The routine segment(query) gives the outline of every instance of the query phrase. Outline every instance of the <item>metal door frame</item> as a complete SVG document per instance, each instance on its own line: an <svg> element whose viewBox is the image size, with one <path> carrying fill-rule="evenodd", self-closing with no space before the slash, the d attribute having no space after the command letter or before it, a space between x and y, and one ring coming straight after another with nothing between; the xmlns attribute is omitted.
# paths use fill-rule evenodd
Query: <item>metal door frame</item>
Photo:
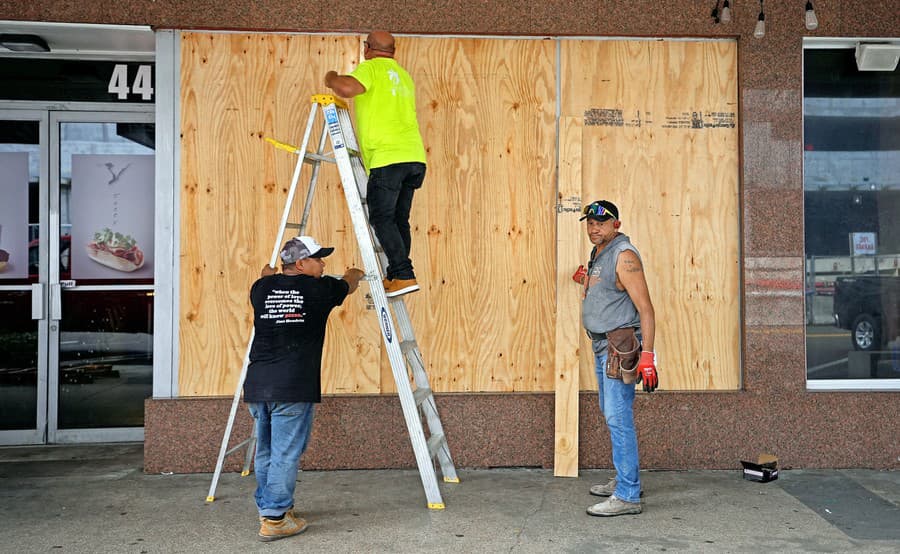
<svg viewBox="0 0 900 554"><path fill-rule="evenodd" d="M30 285L4 285L0 281L0 291L32 291L32 313L38 312L42 315L38 322L38 348L36 425L34 429L0 431L0 445L41 444L46 443L48 416L48 375L49 371L48 348L48 316L47 307L49 276L49 251L47 242L49 203L48 171L49 167L49 111L33 109L6 109L6 105L0 104L0 120L35 121L39 126L39 220L39 259L38 282Z"/></svg>

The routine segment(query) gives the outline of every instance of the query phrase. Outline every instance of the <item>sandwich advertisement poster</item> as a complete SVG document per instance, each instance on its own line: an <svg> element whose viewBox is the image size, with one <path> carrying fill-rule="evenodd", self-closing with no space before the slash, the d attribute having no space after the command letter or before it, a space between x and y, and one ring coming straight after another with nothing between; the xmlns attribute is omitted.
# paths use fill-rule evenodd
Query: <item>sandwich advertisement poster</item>
<svg viewBox="0 0 900 554"><path fill-rule="evenodd" d="M23 279L28 277L28 199L29 181L28 164L28 152L0 152L0 214L0 282L5 279Z"/></svg>
<svg viewBox="0 0 900 554"><path fill-rule="evenodd" d="M153 277L154 191L154 157L150 155L73 155L70 209L72 227L71 248L71 273L73 279L148 279Z"/></svg>

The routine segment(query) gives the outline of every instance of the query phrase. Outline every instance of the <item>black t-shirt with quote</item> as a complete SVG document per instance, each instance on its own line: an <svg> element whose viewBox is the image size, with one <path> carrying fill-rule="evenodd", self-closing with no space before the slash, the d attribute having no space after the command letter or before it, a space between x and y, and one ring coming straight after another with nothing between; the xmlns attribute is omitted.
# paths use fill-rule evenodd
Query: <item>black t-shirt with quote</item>
<svg viewBox="0 0 900 554"><path fill-rule="evenodd" d="M327 319L332 309L341 304L350 291L347 281L326 276L318 279L307 275L292 276L277 274L259 279L251 287L250 298L254 311L255 334L250 353L250 361L244 385L244 402L321 402L321 362Z"/></svg>

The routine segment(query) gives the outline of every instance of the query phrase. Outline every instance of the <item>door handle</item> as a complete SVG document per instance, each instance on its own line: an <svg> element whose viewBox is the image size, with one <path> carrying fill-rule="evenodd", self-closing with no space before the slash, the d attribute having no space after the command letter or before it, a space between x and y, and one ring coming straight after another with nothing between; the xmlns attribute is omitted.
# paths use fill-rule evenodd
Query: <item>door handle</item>
<svg viewBox="0 0 900 554"><path fill-rule="evenodd" d="M62 319L61 296L61 285L57 283L50 285L50 320L58 321Z"/></svg>
<svg viewBox="0 0 900 554"><path fill-rule="evenodd" d="M44 318L44 288L42 283L33 283L31 286L31 315L33 320L39 320Z"/></svg>

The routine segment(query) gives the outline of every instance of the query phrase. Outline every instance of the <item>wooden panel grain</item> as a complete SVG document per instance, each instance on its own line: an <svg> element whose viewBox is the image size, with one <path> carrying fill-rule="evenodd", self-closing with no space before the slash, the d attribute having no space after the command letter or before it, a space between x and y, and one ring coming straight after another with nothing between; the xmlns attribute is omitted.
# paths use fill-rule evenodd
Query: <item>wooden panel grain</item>
<svg viewBox="0 0 900 554"><path fill-rule="evenodd" d="M547 391L553 389L555 274L554 235L554 160L555 130L554 47L550 41L477 39L401 38L398 42L398 58L416 80L419 120L428 153L428 174L413 206L413 260L423 290L412 298L410 310L435 391Z"/></svg>
<svg viewBox="0 0 900 554"><path fill-rule="evenodd" d="M584 118L583 159L585 201L604 197L620 206L623 232L630 235L644 259L657 319L656 349L659 355L662 388L669 390L733 390L740 387L739 225L738 144L736 53L735 42L569 41L563 42L563 114Z"/></svg>
<svg viewBox="0 0 900 554"><path fill-rule="evenodd" d="M252 323L252 312L246 295L261 266L269 260L296 158L263 142L266 135L299 145L309 111L309 97L322 89L321 80L326 70L337 67L343 71L351 69L359 51L359 37L327 37L244 34L184 33L182 37L181 110L182 141L181 148L181 305L179 390L185 396L233 394ZM325 392L377 392L381 383L378 366L380 337L372 317L360 317L366 310L362 293L348 299L329 323L322 369ZM338 250L328 261L327 272L342 273L346 266L360 264L335 168L326 166L322 171L308 232ZM304 170L296 203L301 210L310 170Z"/></svg>
<svg viewBox="0 0 900 554"><path fill-rule="evenodd" d="M582 125L581 118L569 117L559 119L559 173L557 223L557 275L555 383L555 423L554 476L578 477L579 357L579 346L586 341L579 318L583 287L575 283L570 277L578 266L583 250L584 234L579 220L582 201Z"/></svg>

